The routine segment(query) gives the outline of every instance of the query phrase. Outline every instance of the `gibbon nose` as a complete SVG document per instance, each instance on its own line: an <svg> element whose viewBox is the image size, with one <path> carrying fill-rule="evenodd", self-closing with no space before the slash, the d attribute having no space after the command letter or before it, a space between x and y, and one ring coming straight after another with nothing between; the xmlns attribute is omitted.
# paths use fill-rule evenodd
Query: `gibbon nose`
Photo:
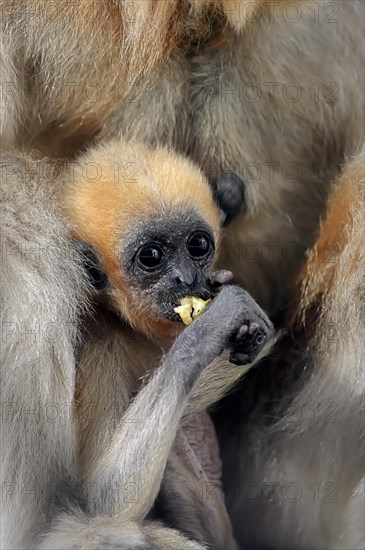
<svg viewBox="0 0 365 550"><path fill-rule="evenodd" d="M179 287L184 286L190 287L193 285L195 278L195 274L193 270L188 268L189 267L180 267L182 268L175 269L173 273L173 280L175 284Z"/></svg>

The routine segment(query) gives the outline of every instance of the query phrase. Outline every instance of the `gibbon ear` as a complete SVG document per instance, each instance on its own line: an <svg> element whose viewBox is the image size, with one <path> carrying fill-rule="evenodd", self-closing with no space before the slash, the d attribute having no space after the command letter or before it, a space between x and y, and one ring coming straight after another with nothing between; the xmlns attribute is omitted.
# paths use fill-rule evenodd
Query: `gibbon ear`
<svg viewBox="0 0 365 550"><path fill-rule="evenodd" d="M106 273L102 269L100 261L97 254L92 246L88 243L84 241L80 240L75 240L74 242L77 249L80 254L81 254L84 268L87 274L89 282L95 290L99 291L103 291L107 287L108 281Z"/></svg>
<svg viewBox="0 0 365 550"><path fill-rule="evenodd" d="M220 209L221 226L227 225L236 215L245 210L245 197L244 184L240 177L233 173L227 173L229 174L224 174L213 184L215 198Z"/></svg>

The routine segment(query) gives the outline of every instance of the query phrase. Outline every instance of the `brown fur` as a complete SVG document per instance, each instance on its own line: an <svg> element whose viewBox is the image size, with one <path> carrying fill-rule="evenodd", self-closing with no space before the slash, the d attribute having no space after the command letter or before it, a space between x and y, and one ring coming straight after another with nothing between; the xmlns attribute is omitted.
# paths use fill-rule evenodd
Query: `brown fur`
<svg viewBox="0 0 365 550"><path fill-rule="evenodd" d="M364 256L363 242L364 232L363 203L364 181L364 157L360 154L347 168L336 183L327 203L327 208L324 220L320 223L319 232L314 247L308 252L308 258L300 278L302 287L301 294L301 309L305 310L309 309L321 295L326 295L334 288L341 288L342 284L338 280L335 285L334 279L340 276L339 269L346 269L340 277L351 280ZM343 268L341 258L351 242L351 255L347 257L346 262Z"/></svg>
<svg viewBox="0 0 365 550"><path fill-rule="evenodd" d="M270 363L274 375L254 370L236 393L238 405L231 396L219 416L227 418L224 459L231 514L241 543L251 547L361 547L364 531L361 518L350 533L350 516L362 518L361 503L363 484L359 483L352 498L346 491L332 524L342 528L332 533L325 512L332 506L302 498L299 504L262 500L250 506L233 492L239 483L295 479L300 485L329 479L340 485L359 480L357 464L363 456L357 398L362 379L359 364L364 342L359 328L359 272L354 260L358 253L361 224L356 221L351 232L341 213L345 231L336 234L336 221L322 222L319 246L314 246L320 218L325 220L328 194L342 172L347 179L346 200L352 200L351 181L359 182L358 169L347 176L347 160L357 155L364 141L363 2L354 0L316 3L296 2L301 11L298 20L290 21L283 10L287 2L216 1L116 2L25 2L1 1L0 79L4 84L0 105L2 139L40 159L39 164L28 163L36 177L45 157L74 157L91 143L113 136L171 147L197 161L213 185L223 172L237 172L243 181L247 208L226 230L223 244L222 265L233 269L237 281L250 290L265 308L281 319L294 302L299 305L292 318L302 321L301 301L306 309L306 329L300 328L298 340L290 340L283 357L280 347L280 382L276 362ZM55 293L50 261L36 266L23 259L21 246L28 246L27 229L11 212L23 210L7 204L13 240L19 244L17 255L5 256L4 311L18 322L32 317L32 290L39 296L37 314L45 325L58 317L63 326L75 325L72 315L62 309L62 292ZM342 422L310 430L304 420L293 426L288 436L281 421L262 428L269 404L276 401L281 411L294 394L304 410L335 401L343 410ZM31 177L28 166L18 182L17 170L7 184L10 204L27 203L26 224L37 243L55 226L47 217L42 201L21 185ZM8 400L21 401L19 381L32 369L34 343L15 332L5 344ZM16 417L8 434L23 434L22 441L10 436L6 440L7 454L5 478L16 478L15 470L24 472L24 485L30 480L29 469L15 467L13 457L29 458L29 448L38 439L38 432L23 429L22 417ZM12 526L24 508L20 495L11 507L5 508L4 533L12 546L22 547L29 529L40 525L44 504L27 505L24 533L17 534ZM53 273L75 273L74 261L56 261ZM69 374L74 368L65 345L56 354ZM326 244L338 260L333 267L322 261ZM39 472L54 461L50 455L35 457ZM50 360L42 364L46 375L55 377L59 367ZM287 87L290 82L302 92L294 102ZM201 388L211 397L216 390L204 379ZM38 344L44 357L53 357L53 349ZM38 178L39 186L52 187L52 179ZM297 167L297 176L285 177L289 165ZM59 480L60 476L44 473L43 482ZM342 327L351 326L351 318L356 319L354 336ZM64 435L72 429L66 417L62 417ZM337 444L347 435L347 455ZM250 83L258 88L257 98L249 96ZM67 283L73 296L77 288L71 276ZM341 356L331 339L334 326ZM316 376L306 378L305 374L314 363ZM331 199L336 217L340 197ZM24 307L10 315L17 299ZM41 210L43 222L38 226L34 221ZM303 295L297 292L298 273L303 290ZM73 299L72 311L78 311L79 300ZM49 425L44 421L42 428L50 438ZM234 412L239 417L236 425L231 420ZM60 213L52 213L63 226ZM346 383L342 383L342 371L346 371ZM306 268L306 249L311 250ZM346 202L344 210L352 215Z"/></svg>

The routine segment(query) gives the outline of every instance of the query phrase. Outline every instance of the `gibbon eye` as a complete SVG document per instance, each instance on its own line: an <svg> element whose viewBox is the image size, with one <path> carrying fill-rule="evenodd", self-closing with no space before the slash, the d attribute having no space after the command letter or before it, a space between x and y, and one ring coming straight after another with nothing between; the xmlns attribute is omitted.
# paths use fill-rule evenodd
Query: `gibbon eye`
<svg viewBox="0 0 365 550"><path fill-rule="evenodd" d="M141 247L137 254L137 260L141 268L147 270L153 270L159 268L163 264L164 260L164 255L162 249L157 245L153 244L149 244Z"/></svg>
<svg viewBox="0 0 365 550"><path fill-rule="evenodd" d="M194 233L190 238L187 244L187 248L189 253L191 257L196 258L202 258L206 256L210 253L212 249L212 245L211 240L208 234L204 233Z"/></svg>

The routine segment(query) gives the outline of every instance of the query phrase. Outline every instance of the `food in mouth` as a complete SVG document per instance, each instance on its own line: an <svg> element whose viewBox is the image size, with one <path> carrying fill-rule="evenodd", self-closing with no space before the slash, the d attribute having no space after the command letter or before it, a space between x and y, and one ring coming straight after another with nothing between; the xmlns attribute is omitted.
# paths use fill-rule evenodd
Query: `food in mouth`
<svg viewBox="0 0 365 550"><path fill-rule="evenodd" d="M174 308L174 312L178 314L185 325L189 325L196 317L198 317L202 310L210 303L211 299L205 300L195 296L189 296L181 299L179 306Z"/></svg>

